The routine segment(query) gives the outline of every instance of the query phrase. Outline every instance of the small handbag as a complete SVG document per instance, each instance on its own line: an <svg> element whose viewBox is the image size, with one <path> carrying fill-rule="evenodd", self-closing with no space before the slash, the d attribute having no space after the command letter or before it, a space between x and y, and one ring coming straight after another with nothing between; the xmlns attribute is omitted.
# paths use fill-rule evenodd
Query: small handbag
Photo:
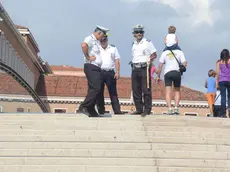
<svg viewBox="0 0 230 172"><path fill-rule="evenodd" d="M182 76L185 71L186 73L186 68L183 64L179 62L172 50L170 49L171 52L175 58L179 65L179 69Z"/></svg>

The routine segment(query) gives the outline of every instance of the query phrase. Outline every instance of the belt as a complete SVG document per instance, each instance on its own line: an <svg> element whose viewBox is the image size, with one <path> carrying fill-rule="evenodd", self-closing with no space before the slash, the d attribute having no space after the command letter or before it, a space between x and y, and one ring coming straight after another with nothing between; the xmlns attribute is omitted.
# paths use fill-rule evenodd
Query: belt
<svg viewBox="0 0 230 172"><path fill-rule="evenodd" d="M132 63L132 67L137 68L142 68L147 67L147 63Z"/></svg>
<svg viewBox="0 0 230 172"><path fill-rule="evenodd" d="M114 71L114 69L100 69L103 71L108 71L106 72L110 71Z"/></svg>

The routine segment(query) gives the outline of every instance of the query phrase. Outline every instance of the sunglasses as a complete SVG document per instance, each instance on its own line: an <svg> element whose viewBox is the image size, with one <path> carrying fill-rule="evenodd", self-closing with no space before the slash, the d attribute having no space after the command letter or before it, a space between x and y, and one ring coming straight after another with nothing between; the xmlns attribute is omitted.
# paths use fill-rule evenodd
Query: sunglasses
<svg viewBox="0 0 230 172"><path fill-rule="evenodd" d="M143 34L145 32L141 31L136 31L133 33L138 34Z"/></svg>
<svg viewBox="0 0 230 172"><path fill-rule="evenodd" d="M108 38L103 38L101 41L101 42L105 42L108 41Z"/></svg>

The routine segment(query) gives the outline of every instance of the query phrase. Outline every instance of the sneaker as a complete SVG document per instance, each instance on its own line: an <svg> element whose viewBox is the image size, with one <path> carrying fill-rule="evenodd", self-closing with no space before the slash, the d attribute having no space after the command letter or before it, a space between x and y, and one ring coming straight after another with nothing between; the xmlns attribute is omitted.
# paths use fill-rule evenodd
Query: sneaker
<svg viewBox="0 0 230 172"><path fill-rule="evenodd" d="M169 109L168 111L168 115L173 115L173 113L172 109Z"/></svg>
<svg viewBox="0 0 230 172"><path fill-rule="evenodd" d="M140 115L144 112L137 111L135 111L130 114L134 115Z"/></svg>
<svg viewBox="0 0 230 172"><path fill-rule="evenodd" d="M177 108L174 109L174 114L177 115L179 115L179 109Z"/></svg>
<svg viewBox="0 0 230 172"><path fill-rule="evenodd" d="M214 117L214 115L213 114L209 114L209 117Z"/></svg>

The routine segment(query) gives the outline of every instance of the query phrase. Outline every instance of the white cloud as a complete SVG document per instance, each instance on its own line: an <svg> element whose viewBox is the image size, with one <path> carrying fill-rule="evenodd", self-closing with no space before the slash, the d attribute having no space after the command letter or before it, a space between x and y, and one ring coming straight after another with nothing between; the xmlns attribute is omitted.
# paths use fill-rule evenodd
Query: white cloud
<svg viewBox="0 0 230 172"><path fill-rule="evenodd" d="M142 2L146 1L150 1L159 3L170 6L172 8L181 16L184 21L190 23L194 26L196 26L203 23L206 23L212 26L216 20L217 20L220 18L221 14L219 10L215 10L211 8L212 4L217 0L121 0L121 2L136 4L136 5Z"/></svg>

